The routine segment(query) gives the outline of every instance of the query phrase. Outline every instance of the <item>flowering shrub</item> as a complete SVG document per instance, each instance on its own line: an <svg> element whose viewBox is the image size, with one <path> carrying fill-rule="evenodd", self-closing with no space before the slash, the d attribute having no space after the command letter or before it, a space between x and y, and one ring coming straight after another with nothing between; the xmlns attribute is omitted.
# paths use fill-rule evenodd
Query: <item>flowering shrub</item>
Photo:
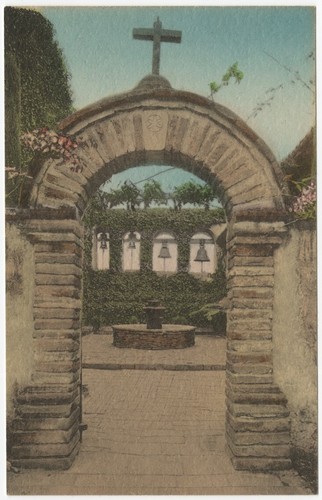
<svg viewBox="0 0 322 500"><path fill-rule="evenodd" d="M71 170L77 172L82 170L79 159L75 151L78 147L79 143L68 136L63 134L59 134L54 131L50 130L46 127L38 129L24 133L21 137L23 145L32 151L50 155L53 158L61 158L63 162L67 162L71 164Z"/></svg>
<svg viewBox="0 0 322 500"><path fill-rule="evenodd" d="M317 197L316 188L316 184L313 179L309 184L299 185L300 191L299 195L295 199L289 209L291 212L295 213L297 217L304 219L316 219L316 203Z"/></svg>

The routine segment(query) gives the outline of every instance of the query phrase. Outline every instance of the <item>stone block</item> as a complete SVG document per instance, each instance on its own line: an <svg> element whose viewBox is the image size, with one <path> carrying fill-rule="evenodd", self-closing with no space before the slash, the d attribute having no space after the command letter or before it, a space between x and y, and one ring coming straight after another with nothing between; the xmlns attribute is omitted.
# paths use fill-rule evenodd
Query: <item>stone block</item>
<svg viewBox="0 0 322 500"><path fill-rule="evenodd" d="M17 396L16 400L19 405L35 406L44 405L64 405L71 404L78 398L79 394L79 387L76 387L73 392L67 391L65 393L61 392L57 392L53 389L51 390L47 388L46 392L43 391L39 392L27 392L21 393Z"/></svg>
<svg viewBox="0 0 322 500"><path fill-rule="evenodd" d="M68 456L79 442L80 438L80 434L78 430L74 435L70 442L66 443L53 444L53 443L27 445L13 446L12 449L12 454L14 459L29 458L35 458L39 459L42 457L49 457L53 458L53 456L60 457Z"/></svg>
<svg viewBox="0 0 322 500"><path fill-rule="evenodd" d="M80 349L80 342L73 339L61 337L57 338L48 338L36 338L34 341L34 349L39 352L41 351L52 352L78 352Z"/></svg>
<svg viewBox="0 0 322 500"><path fill-rule="evenodd" d="M80 355L80 350L74 351L51 351L47 352L43 350L34 349L34 359L36 363L49 362L66 362L75 361L79 359Z"/></svg>
<svg viewBox="0 0 322 500"><path fill-rule="evenodd" d="M35 330L64 330L69 329L76 330L80 330L80 322L79 320L69 319L39 319L35 320L34 325Z"/></svg>
<svg viewBox="0 0 322 500"><path fill-rule="evenodd" d="M227 399L227 408L230 413L234 416L239 417L262 418L288 418L290 413L288 409L284 405L280 404L265 404L257 405L256 403L252 404L242 403L234 403Z"/></svg>
<svg viewBox="0 0 322 500"><path fill-rule="evenodd" d="M200 119L193 119L191 123L187 134L186 135L182 148L182 151L189 153L189 156L195 157L198 153L208 134L210 127L209 123L207 121Z"/></svg>
<svg viewBox="0 0 322 500"><path fill-rule="evenodd" d="M292 468L292 464L290 458L272 458L264 457L266 458L252 457L236 457L232 455L231 460L233 465L236 470L266 471L268 472L282 470L287 470Z"/></svg>
<svg viewBox="0 0 322 500"><path fill-rule="evenodd" d="M273 305L273 303L272 299L266 299L246 298L232 298L231 301L232 308L240 309L257 310L264 310L268 311L272 309Z"/></svg>
<svg viewBox="0 0 322 500"><path fill-rule="evenodd" d="M232 299L236 297L236 298L251 299L273 299L273 289L270 287L249 286L247 287L230 287L230 295Z"/></svg>
<svg viewBox="0 0 322 500"><path fill-rule="evenodd" d="M228 247L229 253L232 257L242 257L240 258L248 257L246 258L253 257L272 257L274 252L274 246L267 244L260 244L262 243L254 241L247 244L237 244L233 243Z"/></svg>
<svg viewBox="0 0 322 500"><path fill-rule="evenodd" d="M249 375L249 376L256 375L261 375L272 374L273 370L272 365L273 364L269 362L265 363L264 362L260 363L248 363L246 364L227 361L226 367L231 373Z"/></svg>
<svg viewBox="0 0 322 500"><path fill-rule="evenodd" d="M53 330L43 329L34 330L33 334L33 338L39 340L54 340L59 341L63 340L68 339L79 341L81 337L81 329L66 329L68 330L60 329Z"/></svg>
<svg viewBox="0 0 322 500"><path fill-rule="evenodd" d="M231 426L227 425L226 428L226 432L229 436L232 442L237 446L267 445L290 445L290 432L237 432L233 430Z"/></svg>
<svg viewBox="0 0 322 500"><path fill-rule="evenodd" d="M18 416L22 418L31 419L36 418L36 419L59 418L68 418L76 407L79 405L79 396L72 401L74 402L67 404L44 404L34 405L36 404L26 405L28 404L19 405L16 410Z"/></svg>
<svg viewBox="0 0 322 500"><path fill-rule="evenodd" d="M66 470L70 468L74 461L79 451L80 445L81 444L77 443L73 450L68 456L62 457L51 457L29 458L22 458L16 459L14 458L10 461L13 467L27 469L34 469L57 470Z"/></svg>
<svg viewBox="0 0 322 500"><path fill-rule="evenodd" d="M230 449L235 457L252 457L275 458L290 458L290 448L288 444L284 444L258 445L236 445L232 440L230 436L226 434L228 445Z"/></svg>
<svg viewBox="0 0 322 500"><path fill-rule="evenodd" d="M35 293L36 301L42 299L45 301L49 301L59 299L69 298L74 299L80 299L80 288L74 285L52 285L48 284L46 285L38 285L35 289Z"/></svg>
<svg viewBox="0 0 322 500"><path fill-rule="evenodd" d="M232 268L234 266L263 266L267 267L274 266L274 261L273 257L257 256L237 256L233 255L228 258L228 268Z"/></svg>
<svg viewBox="0 0 322 500"><path fill-rule="evenodd" d="M45 444L50 444L69 443L79 428L79 422L78 420L67 430L47 430L25 431L20 431L15 433L14 439L15 445L22 445Z"/></svg>
<svg viewBox="0 0 322 500"><path fill-rule="evenodd" d="M261 384L273 384L273 375L272 371L268 373L262 374L258 374L254 373L250 374L240 373L235 373L231 371L229 367L227 367L226 377L231 383L236 384L250 384L254 385Z"/></svg>
<svg viewBox="0 0 322 500"><path fill-rule="evenodd" d="M49 308L68 309L81 309L81 300L73 298L63 297L62 296L58 297L50 297L41 295L37 295L34 301L35 307L39 309L41 308L45 309Z"/></svg>
<svg viewBox="0 0 322 500"><path fill-rule="evenodd" d="M61 373L45 372L35 371L31 376L32 382L40 384L42 383L45 384L68 384L80 380L80 372L76 372L76 373L72 371L68 373Z"/></svg>
<svg viewBox="0 0 322 500"><path fill-rule="evenodd" d="M66 176L64 172L59 170L55 169L54 173L47 173L46 178L48 185L52 185L54 187L62 188L77 194L85 200L87 199L87 194L82 183L78 182L76 179L72 179L70 176Z"/></svg>
<svg viewBox="0 0 322 500"><path fill-rule="evenodd" d="M280 245L283 241L282 236L269 235L265 234L259 234L249 235L234 235L227 244L227 249L231 249L234 246L244 246L248 247L249 246L261 245L263 247L271 247L269 246L275 247Z"/></svg>
<svg viewBox="0 0 322 500"><path fill-rule="evenodd" d="M77 372L80 367L80 360L77 358L76 360L66 361L65 362L61 361L46 362L41 360L35 362L35 370L39 372L46 373L58 374L62 373L66 374L70 372Z"/></svg>
<svg viewBox="0 0 322 500"><path fill-rule="evenodd" d="M270 341L271 344L272 336L272 330L242 330L238 327L234 328L230 325L228 325L227 336L228 341Z"/></svg>
<svg viewBox="0 0 322 500"><path fill-rule="evenodd" d="M206 134L202 143L201 144L197 154L195 158L197 161L201 161L204 162L209 155L211 150L216 144L220 138L221 134L222 136L222 131L218 128L214 130L213 124L212 127L207 130Z"/></svg>
<svg viewBox="0 0 322 500"><path fill-rule="evenodd" d="M67 233L71 233L75 234L78 238L82 239L84 235L84 230L82 224L78 220L66 219L65 220L59 219L37 218L38 219L33 218L26 221L25 225L27 229L31 232L44 232L48 233L49 232L63 234ZM55 216L56 211L55 209L54 214Z"/></svg>
<svg viewBox="0 0 322 500"><path fill-rule="evenodd" d="M80 287L81 282L81 278L76 276L70 275L62 275L40 274L36 274L35 281L36 285L73 285L77 287Z"/></svg>
<svg viewBox="0 0 322 500"><path fill-rule="evenodd" d="M27 419L23 419L18 417L13 421L13 426L14 430L21 431L29 432L38 431L52 431L56 430L61 431L68 431L75 423L79 424L80 418L80 409L81 408L77 407L70 413L68 417L62 417L54 416L56 417L41 418L35 417Z"/></svg>
<svg viewBox="0 0 322 500"><path fill-rule="evenodd" d="M289 417L284 417L278 418L274 417L270 418L253 418L238 416L233 416L230 412L226 412L226 423L237 433L250 432L269 433L273 432L274 433L285 433L289 434L290 430L290 421Z"/></svg>
<svg viewBox="0 0 322 500"><path fill-rule="evenodd" d="M269 287L274 287L274 276L260 276L256 275L254 276L228 276L229 287L264 287L262 288Z"/></svg>
<svg viewBox="0 0 322 500"><path fill-rule="evenodd" d="M260 364L272 364L273 360L272 352L255 352L249 353L237 352L239 353L228 351L227 354L227 360L229 363L236 364L242 363L246 365L253 364L251 365Z"/></svg>
<svg viewBox="0 0 322 500"><path fill-rule="evenodd" d="M229 276L270 276L274 275L274 268L271 266L234 266L229 272Z"/></svg>
<svg viewBox="0 0 322 500"><path fill-rule="evenodd" d="M229 319L232 320L248 320L257 319L268 320L272 319L273 315L273 313L272 308L266 309L251 309L239 308L233 307L229 312Z"/></svg>
<svg viewBox="0 0 322 500"><path fill-rule="evenodd" d="M287 228L284 221L275 221L271 222L261 221L256 221L246 220L240 221L236 220L233 226L233 230L235 235L248 233L249 234L254 234L257 236L260 234L268 235L270 237L274 236L274 235L287 232Z"/></svg>
<svg viewBox="0 0 322 500"><path fill-rule="evenodd" d="M46 198L54 200L50 204L50 208L61 207L61 202L63 199L65 205L73 206L77 203L78 199L77 195L68 190L64 189L63 187L59 187L53 186L49 183L43 182L42 188L39 192L37 201L39 206L40 205L46 206L45 203ZM47 206L49 204L47 201Z"/></svg>
<svg viewBox="0 0 322 500"><path fill-rule="evenodd" d="M216 166L220 160L226 160L230 161L234 156L236 152L231 141L229 140L227 136L222 135L218 140L217 144L213 146L208 155L206 159L206 164L210 165L210 168L213 173L216 173ZM219 182L223 181L222 180L222 176L218 175Z"/></svg>
<svg viewBox="0 0 322 500"><path fill-rule="evenodd" d="M248 354L259 352L264 353L271 353L273 349L272 341L259 338L261 339L249 340L232 340L228 339L227 344L227 351L239 353L243 353Z"/></svg>
<svg viewBox="0 0 322 500"><path fill-rule="evenodd" d="M232 387L227 387L226 393L230 401L234 403L243 404L262 404L266 405L273 404L280 404L285 405L287 404L287 400L284 394L280 392L275 393L267 392L251 392L247 394L246 392L238 390L238 385L235 385L234 391Z"/></svg>
<svg viewBox="0 0 322 500"><path fill-rule="evenodd" d="M34 248L36 257L37 259L37 253L55 253L59 254L63 253L72 255L76 255L80 257L82 256L82 252L83 246L79 241L70 242L60 241L46 241L48 242L35 243Z"/></svg>
<svg viewBox="0 0 322 500"><path fill-rule="evenodd" d="M35 307L33 312L34 316L34 319L79 319L80 315L80 309L73 308L69 307L65 308L57 308L53 307L45 308L41 308Z"/></svg>
<svg viewBox="0 0 322 500"><path fill-rule="evenodd" d="M231 332L231 330L242 331L250 332L251 330L258 331L271 331L272 323L271 319L264 319L262 320L258 318L245 318L239 317L235 319L230 319L230 310L227 316L228 322L227 327Z"/></svg>
<svg viewBox="0 0 322 500"><path fill-rule="evenodd" d="M35 231L28 233L28 237L33 240L35 244L48 243L56 243L54 242L63 243L73 243L83 248L83 242L81 237L73 233L75 232L52 232L48 231L35 232ZM36 245L36 252L38 248Z"/></svg>
<svg viewBox="0 0 322 500"><path fill-rule="evenodd" d="M82 269L78 266L73 264L69 264L55 263L49 262L51 263L36 263L35 268L37 274L41 274L62 275L70 275L79 277L82 276Z"/></svg>

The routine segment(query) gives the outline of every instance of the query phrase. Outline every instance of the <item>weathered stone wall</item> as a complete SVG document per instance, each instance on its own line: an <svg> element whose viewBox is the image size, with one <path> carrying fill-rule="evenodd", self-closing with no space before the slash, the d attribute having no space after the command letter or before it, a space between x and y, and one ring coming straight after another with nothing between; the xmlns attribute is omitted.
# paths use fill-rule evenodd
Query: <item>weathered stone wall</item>
<svg viewBox="0 0 322 500"><path fill-rule="evenodd" d="M293 459L301 469L301 462L308 461L313 465L317 449L317 314L316 307L317 301L316 278L317 274L316 229L307 222L302 221L297 227L290 229L289 237L275 253L275 288L273 333L274 371L276 381L286 395L291 413L291 439Z"/></svg>
<svg viewBox="0 0 322 500"><path fill-rule="evenodd" d="M33 348L32 344L33 326L34 275L35 271L33 247L15 224L6 224L6 343L7 379L7 404L8 424L14 416L14 400L17 390L30 382L32 372L33 360Z"/></svg>

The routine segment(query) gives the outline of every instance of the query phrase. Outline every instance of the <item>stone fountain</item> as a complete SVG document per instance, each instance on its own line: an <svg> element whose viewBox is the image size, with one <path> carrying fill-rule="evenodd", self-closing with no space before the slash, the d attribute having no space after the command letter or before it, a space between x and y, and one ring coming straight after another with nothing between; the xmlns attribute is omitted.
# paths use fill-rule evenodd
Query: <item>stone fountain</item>
<svg viewBox="0 0 322 500"><path fill-rule="evenodd" d="M147 316L147 324L135 324L113 325L113 346L121 348L129 348L155 350L174 349L179 349L191 347L195 344L195 327L186 325L162 324L162 318L166 307L161 306L158 300L150 300L144 310Z"/></svg>

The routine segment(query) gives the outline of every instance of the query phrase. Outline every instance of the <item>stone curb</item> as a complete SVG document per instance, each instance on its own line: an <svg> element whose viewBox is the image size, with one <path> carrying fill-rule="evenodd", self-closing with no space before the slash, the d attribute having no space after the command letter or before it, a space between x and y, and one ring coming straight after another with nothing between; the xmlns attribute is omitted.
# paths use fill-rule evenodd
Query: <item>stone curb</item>
<svg viewBox="0 0 322 500"><path fill-rule="evenodd" d="M158 370L181 371L222 371L226 370L226 365L222 364L212 365L184 365L182 364L178 365L156 364L128 364L124 363L120 364L110 363L90 363L84 362L81 366L85 369L115 370Z"/></svg>

